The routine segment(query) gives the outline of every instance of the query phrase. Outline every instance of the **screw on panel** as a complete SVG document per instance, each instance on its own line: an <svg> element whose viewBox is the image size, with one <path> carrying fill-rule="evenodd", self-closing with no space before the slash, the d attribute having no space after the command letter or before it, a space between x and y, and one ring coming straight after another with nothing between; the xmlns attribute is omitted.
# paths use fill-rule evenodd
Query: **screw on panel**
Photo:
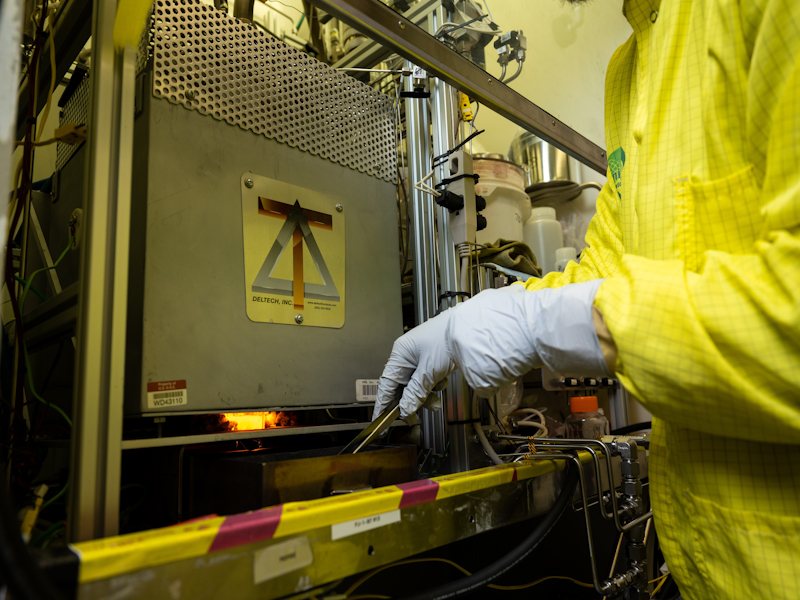
<svg viewBox="0 0 800 600"><path fill-rule="evenodd" d="M188 90L185 92L185 96L187 100L192 101L195 99L196 95L194 91L192 90Z"/></svg>
<svg viewBox="0 0 800 600"><path fill-rule="evenodd" d="M303 320L303 316L300 314L299 314L295 316L295 322L299 324L302 324L304 319Z"/></svg>
<svg viewBox="0 0 800 600"><path fill-rule="evenodd" d="M341 204L336 204L335 209L336 207L337 212L342 212L343 210L343 205Z"/></svg>
<svg viewBox="0 0 800 600"><path fill-rule="evenodd" d="M254 185L254 183L252 179L250 178L246 178L244 181L244 183L247 188L252 188Z"/></svg>
<svg viewBox="0 0 800 600"><path fill-rule="evenodd" d="M401 29L404 29L405 28L405 24L401 21L398 22Z"/></svg>

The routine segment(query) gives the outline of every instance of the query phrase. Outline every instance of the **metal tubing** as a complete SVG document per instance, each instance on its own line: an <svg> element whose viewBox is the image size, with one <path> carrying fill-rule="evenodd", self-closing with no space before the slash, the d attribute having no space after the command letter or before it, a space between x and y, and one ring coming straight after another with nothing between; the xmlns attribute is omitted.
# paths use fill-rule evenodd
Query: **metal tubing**
<svg viewBox="0 0 800 600"><path fill-rule="evenodd" d="M592 456L595 468L595 473L597 484L597 493L603 519L610 520L614 517L611 513L606 512L602 502L602 493L605 491L602 487L601 470L597 454L591 446L571 443L564 443L556 445L560 449L583 450L589 452ZM538 445L534 442L534 448L553 448L553 445ZM520 436L513 436L499 435L498 438L503 439L515 438ZM614 491L613 480L609 480L609 485L612 494ZM502 456L513 456L519 454L519 448L516 453L508 455L499 455Z"/></svg>
<svg viewBox="0 0 800 600"><path fill-rule="evenodd" d="M430 143L430 127L425 99L405 98L407 144L409 168L410 212L412 219L410 239L414 262L413 283L413 293L416 324L421 324L436 315L437 309L438 287L435 250L436 240L434 214L434 203L431 196L416 189L413 184L424 178L431 164ZM424 447L432 449L435 454L444 454L445 444L445 416L442 411L433 412L428 410L422 410L422 437ZM404 81L404 91L413 92L413 78L407 77ZM413 65L408 61L403 67L408 70L413 70Z"/></svg>
<svg viewBox="0 0 800 600"><path fill-rule="evenodd" d="M613 467L609 450L603 443L598 440L580 440L587 443L578 445L580 449L585 449L589 451L588 444L593 444L599 446L603 452L606 462L609 484L611 490L612 512L615 522L615 524L619 531L626 531L619 517L619 511L613 481ZM565 440L558 438L537 438L533 445L543 442L548 442L539 446L545 448L550 448L554 446L563 447L571 445L577 445L574 440ZM506 439L524 441L529 441L527 437L521 436L499 435L499 439ZM599 472L598 474L598 497L601 498ZM600 501L601 507L601 512L606 519L605 509Z"/></svg>
<svg viewBox="0 0 800 600"><path fill-rule="evenodd" d="M520 76L522 69L523 65L523 61L519 61L517 70L513 76L503 82L503 83L507 84L510 83Z"/></svg>
<svg viewBox="0 0 800 600"><path fill-rule="evenodd" d="M591 520L588 508L588 504L583 466L579 458L571 454L538 454L531 456L531 460L541 459L550 460L570 460L575 464L579 474L581 494L581 498L584 509L584 514L586 526L589 551L594 587L599 594L604 595L599 579L598 574L594 550L593 537L591 525Z"/></svg>
<svg viewBox="0 0 800 600"><path fill-rule="evenodd" d="M603 451L607 465L611 499L613 508L612 513L617 529L621 532L626 532L633 528L653 515L651 510L626 524L622 524L620 518L620 513L616 499L615 488L613 484L613 470L610 453L605 445L598 440L579 440L592 444L599 445ZM575 440L564 440L556 438L537 438L533 445L538 448L552 448L556 446L561 448L572 449L583 449L588 451L595 457L594 453L587 445L579 444L575 444ZM498 439L505 439L523 441L529 441L527 437L522 436L504 435L499 435ZM611 517L606 517L606 513L601 498L601 491L599 473L598 471L598 497L600 500L601 512L606 519ZM548 444L536 445L540 442L548 442Z"/></svg>
<svg viewBox="0 0 800 600"><path fill-rule="evenodd" d="M114 535L118 528L127 293L136 50L129 45L117 54L113 44L113 30L117 4L115 0L95 0L92 27L93 50L86 185L84 240L82 246L78 325L78 341L75 384L68 531L68 540L72 542Z"/></svg>
<svg viewBox="0 0 800 600"><path fill-rule="evenodd" d="M607 169L607 159L605 150L578 133L495 78L487 75L481 68L464 58L384 4L373 0L312 0L315 5L359 30L367 36L407 59L491 109L601 173L605 173Z"/></svg>

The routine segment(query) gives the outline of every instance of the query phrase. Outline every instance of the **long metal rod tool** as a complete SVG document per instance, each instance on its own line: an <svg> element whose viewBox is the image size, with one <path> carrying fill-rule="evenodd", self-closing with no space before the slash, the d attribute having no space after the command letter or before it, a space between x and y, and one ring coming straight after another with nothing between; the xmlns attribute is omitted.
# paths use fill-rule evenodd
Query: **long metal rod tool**
<svg viewBox="0 0 800 600"><path fill-rule="evenodd" d="M370 425L359 433L352 441L339 452L340 455L345 454L354 454L360 451L367 446L385 431L400 415L400 395L396 399L392 401Z"/></svg>

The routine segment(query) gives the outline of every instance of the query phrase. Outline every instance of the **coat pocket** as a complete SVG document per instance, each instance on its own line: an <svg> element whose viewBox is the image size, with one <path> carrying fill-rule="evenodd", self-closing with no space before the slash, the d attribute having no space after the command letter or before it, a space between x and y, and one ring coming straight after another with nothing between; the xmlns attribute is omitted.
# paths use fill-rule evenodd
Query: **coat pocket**
<svg viewBox="0 0 800 600"><path fill-rule="evenodd" d="M725 178L705 183L688 182L694 206L696 248L699 268L703 266L703 253L710 250L734 254L741 254L750 252L755 241L765 234L766 224L761 210L760 191L752 172L752 167L748 167Z"/></svg>
<svg viewBox="0 0 800 600"><path fill-rule="evenodd" d="M734 510L685 492L690 504L696 567L704 579L694 587L702 591L699 598L713 600L797 599L800 595L800 526L800 517L782 516L761 512Z"/></svg>

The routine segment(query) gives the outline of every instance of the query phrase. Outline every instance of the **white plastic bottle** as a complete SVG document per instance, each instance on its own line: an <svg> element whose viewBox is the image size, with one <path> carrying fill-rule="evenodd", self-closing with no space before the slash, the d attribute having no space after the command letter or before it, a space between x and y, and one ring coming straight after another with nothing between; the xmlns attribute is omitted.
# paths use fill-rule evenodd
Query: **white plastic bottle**
<svg viewBox="0 0 800 600"><path fill-rule="evenodd" d="M556 212L554 208L548 207L532 208L531 216L524 226L523 231L523 240L532 250L537 260L537 264L543 269L543 275L555 270L555 254L556 250L563 247L563 234L560 222L556 220Z"/></svg>
<svg viewBox="0 0 800 600"><path fill-rule="evenodd" d="M555 250L555 270L559 272L564 272L569 261L578 262L576 248L572 247L563 247Z"/></svg>

